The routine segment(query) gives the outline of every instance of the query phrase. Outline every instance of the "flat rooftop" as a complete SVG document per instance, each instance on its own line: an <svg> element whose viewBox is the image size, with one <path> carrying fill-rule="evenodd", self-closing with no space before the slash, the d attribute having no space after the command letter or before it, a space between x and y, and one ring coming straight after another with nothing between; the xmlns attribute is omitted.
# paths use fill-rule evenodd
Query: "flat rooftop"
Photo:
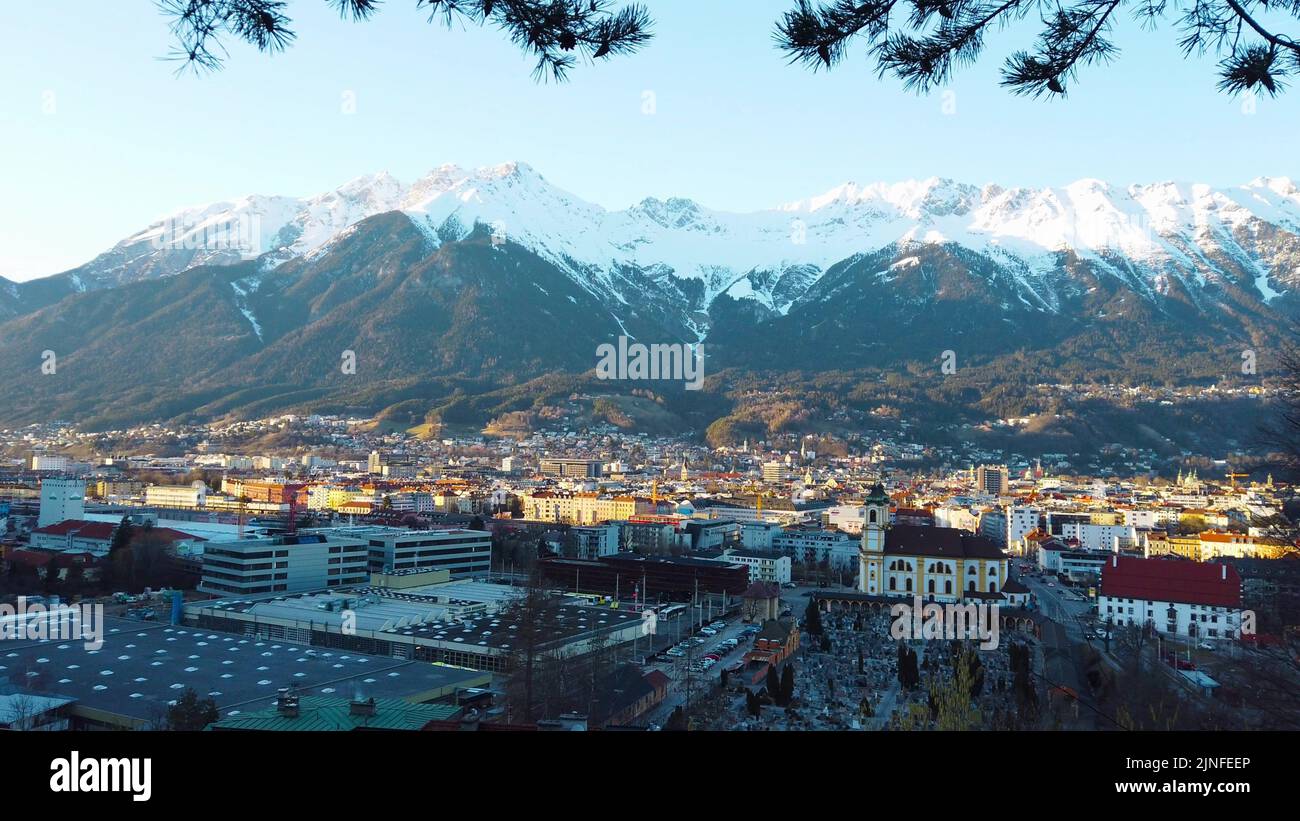
<svg viewBox="0 0 1300 821"><path fill-rule="evenodd" d="M384 632L455 645L464 645L467 650L510 650L518 633L517 623L502 613L466 619L456 622L427 623ZM557 608L556 616L546 643L569 641L582 635L612 632L641 624L642 618L640 613L606 607L569 605L563 604Z"/></svg>
<svg viewBox="0 0 1300 821"><path fill-rule="evenodd" d="M421 702L453 694L458 688L484 686L488 674L463 668L327 649L166 624L105 617L103 646L98 650L86 650L82 641L6 642L0 649L0 676L7 676L11 683L50 696L76 699L76 714L104 713L146 724L159 718L187 687L215 700L223 717L272 707L279 688L294 687L303 695L392 698Z"/></svg>
<svg viewBox="0 0 1300 821"><path fill-rule="evenodd" d="M188 603L185 608L188 613L210 612L294 622L310 621L319 624L340 624L344 608L353 611L358 629L387 630L427 622L447 621L467 608L484 609L495 612L523 594L522 589L499 584L462 580L409 588L395 589L368 585L286 594L268 594L246 597L234 597Z"/></svg>
<svg viewBox="0 0 1300 821"><path fill-rule="evenodd" d="M192 602L185 605L187 617L203 614L306 626L309 622L315 629L341 628L345 600L354 617L356 630L372 632L378 638L389 636L443 643L448 648L464 644L469 651L509 650L518 628L505 606L524 593L523 589L485 582L457 581L399 590L369 586ZM556 622L551 627L548 642L567 641L587 633L613 632L641 622L641 614L604 606L574 603L562 598L558 602Z"/></svg>

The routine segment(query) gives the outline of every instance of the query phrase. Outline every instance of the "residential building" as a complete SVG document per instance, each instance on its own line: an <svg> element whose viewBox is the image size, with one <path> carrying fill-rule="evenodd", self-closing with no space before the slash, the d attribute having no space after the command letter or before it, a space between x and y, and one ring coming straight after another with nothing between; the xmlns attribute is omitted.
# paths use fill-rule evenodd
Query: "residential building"
<svg viewBox="0 0 1300 821"><path fill-rule="evenodd" d="M791 582L791 562L790 557L777 552L736 549L731 549L724 553L722 560L744 565L749 568L749 582L760 581L784 584Z"/></svg>
<svg viewBox="0 0 1300 821"><path fill-rule="evenodd" d="M539 463L539 471L544 475L560 477L600 478L602 471L602 464L601 460L563 458L542 458Z"/></svg>
<svg viewBox="0 0 1300 821"><path fill-rule="evenodd" d="M1009 491L1009 472L1006 465L980 465L974 470L974 481L977 491L993 497L1006 496Z"/></svg>
<svg viewBox="0 0 1300 821"><path fill-rule="evenodd" d="M1068 523L1063 526L1062 535L1066 540L1073 539L1078 541L1080 547L1086 550L1116 552L1133 547L1138 541L1135 527L1115 524L1096 524Z"/></svg>
<svg viewBox="0 0 1300 821"><path fill-rule="evenodd" d="M196 481L188 485L151 485L145 489L145 500L148 505L166 508L192 509L204 507L208 490L204 482Z"/></svg>
<svg viewBox="0 0 1300 821"><path fill-rule="evenodd" d="M810 565L820 565L824 562L833 568L840 570L855 568L858 561L859 540L839 531L811 529L790 529L782 532L774 539L773 546L775 550L792 557L794 561Z"/></svg>
<svg viewBox="0 0 1300 821"><path fill-rule="evenodd" d="M1154 559L1111 555L1103 566L1098 604L1098 617L1118 625L1151 626L1160 633L1198 639L1240 638L1242 607L1242 580L1236 568L1228 564L1191 562L1174 559Z"/></svg>
<svg viewBox="0 0 1300 821"><path fill-rule="evenodd" d="M828 508L823 512L825 524L830 527L834 527L845 533L857 536L861 534L865 518L864 508L856 505L841 505Z"/></svg>
<svg viewBox="0 0 1300 821"><path fill-rule="evenodd" d="M570 534L575 538L576 546L576 557L586 559L595 559L616 554L619 550L619 535L620 529L617 524L611 523L600 525L575 526L569 529Z"/></svg>
<svg viewBox="0 0 1300 821"><path fill-rule="evenodd" d="M548 491L536 492L522 496L523 518L539 521L582 525L628 519L637 514L649 512L649 503L638 504L638 500L631 496L611 496L588 492L571 493Z"/></svg>
<svg viewBox="0 0 1300 821"><path fill-rule="evenodd" d="M774 542L776 537L782 533L782 528L778 523L763 521L740 522L740 534L741 546L746 549L757 550L772 550L775 546Z"/></svg>
<svg viewBox="0 0 1300 821"><path fill-rule="evenodd" d="M1021 542L1027 534L1039 528L1039 524L1041 511L1035 507L1026 507L1011 505L1006 508L1006 535L1003 543L1009 547Z"/></svg>

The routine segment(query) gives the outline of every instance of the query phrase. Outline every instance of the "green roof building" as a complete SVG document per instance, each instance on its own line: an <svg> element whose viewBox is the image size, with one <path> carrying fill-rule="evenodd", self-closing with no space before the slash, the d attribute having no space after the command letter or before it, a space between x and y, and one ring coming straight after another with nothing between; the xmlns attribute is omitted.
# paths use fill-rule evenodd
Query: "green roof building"
<svg viewBox="0 0 1300 821"><path fill-rule="evenodd" d="M363 701L334 697L296 696L288 695L280 698L275 706L268 709L228 716L208 726L207 730L286 731L422 730L432 722L450 720L459 715L461 708L455 705L441 704L417 704L395 698L370 699Z"/></svg>

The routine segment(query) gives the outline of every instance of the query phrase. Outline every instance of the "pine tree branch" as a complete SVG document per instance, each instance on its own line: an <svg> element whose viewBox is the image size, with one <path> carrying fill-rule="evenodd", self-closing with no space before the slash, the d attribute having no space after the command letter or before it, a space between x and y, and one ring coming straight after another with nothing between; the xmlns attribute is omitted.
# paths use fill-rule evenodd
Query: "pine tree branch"
<svg viewBox="0 0 1300 821"><path fill-rule="evenodd" d="M1237 0L1224 0L1242 22L1249 26L1262 38L1272 46L1289 49L1300 55L1300 44L1283 35L1271 33L1255 20Z"/></svg>
<svg viewBox="0 0 1300 821"><path fill-rule="evenodd" d="M1016 93L1038 97L1046 93L1065 94L1065 78L1074 78L1080 63L1109 59L1114 53L1114 46L1102 36L1111 15L1124 0L1088 0L1083 3L1057 11L1040 37L1039 48L1035 54L1020 52L1011 56L1003 70L1002 85L1009 87Z"/></svg>
<svg viewBox="0 0 1300 821"><path fill-rule="evenodd" d="M512 42L539 59L533 75L538 79L564 80L580 56L592 61L634 52L651 40L652 20L645 6L636 3L615 9L611 0L416 0L416 9L428 9L430 21L441 16L449 26L459 20L481 25L492 24L507 34ZM212 70L219 68L228 55L221 40L228 36L248 43L259 50L271 53L285 49L295 38L286 11L287 0L157 0L161 13L172 18L171 30L178 44L169 57L182 61L181 69ZM381 0L326 0L345 20L366 21L377 11Z"/></svg>
<svg viewBox="0 0 1300 821"><path fill-rule="evenodd" d="M1015 93L1036 96L1065 93L1066 80L1076 79L1081 66L1112 59L1119 51L1108 37L1116 11L1127 4L1145 28L1154 29L1172 12L1178 15L1175 25L1183 33L1179 43L1185 53L1228 50L1229 56L1220 65L1222 90L1233 92L1261 87L1275 94L1288 74L1300 72L1300 46L1293 37L1271 29L1257 17L1256 10L1300 18L1300 0L1144 0L1071 0L1046 14L1034 50L1015 52L1006 60L1001 83ZM785 13L776 28L776 44L791 58L816 70L833 66L845 58L851 41L861 39L878 60L878 74L893 73L908 87L925 92L950 80L956 66L972 63L979 57L988 28L1022 18L1030 8L1041 8L1047 0L1012 0L993 6L974 0L873 0L863 3L841 0L818 6L809 0L798 0L795 8ZM899 1L908 3L911 14L891 27L890 15Z"/></svg>
<svg viewBox="0 0 1300 821"><path fill-rule="evenodd" d="M814 69L832 66L844 57L847 44L855 37L863 35L873 42L881 42L888 32L889 18L898 0L871 0L862 3L851 0L838 0L832 4L814 7L809 0L800 0L795 9L785 13L778 23L774 38L779 48L788 53L790 63L801 62Z"/></svg>
<svg viewBox="0 0 1300 821"><path fill-rule="evenodd" d="M996 21L1014 18L1026 4L1026 0L1007 0L999 5L963 5L944 19L930 35L921 37L900 34L890 37L880 50L878 72L881 76L891 72L904 81L905 87L927 91L950 80L954 66L974 63L983 49L983 34Z"/></svg>

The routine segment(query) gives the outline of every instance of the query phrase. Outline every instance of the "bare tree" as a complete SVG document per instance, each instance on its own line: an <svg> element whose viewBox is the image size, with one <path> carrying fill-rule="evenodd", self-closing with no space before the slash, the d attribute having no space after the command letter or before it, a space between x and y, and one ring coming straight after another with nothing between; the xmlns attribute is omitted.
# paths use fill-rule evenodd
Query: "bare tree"
<svg viewBox="0 0 1300 821"><path fill-rule="evenodd" d="M506 697L512 715L527 723L533 723L544 714L543 709L554 689L555 678L564 674L564 665L556 661L548 651L558 627L559 603L542 582L540 571L534 568L530 574L522 596L506 607L504 619L514 626L507 662L508 681Z"/></svg>

